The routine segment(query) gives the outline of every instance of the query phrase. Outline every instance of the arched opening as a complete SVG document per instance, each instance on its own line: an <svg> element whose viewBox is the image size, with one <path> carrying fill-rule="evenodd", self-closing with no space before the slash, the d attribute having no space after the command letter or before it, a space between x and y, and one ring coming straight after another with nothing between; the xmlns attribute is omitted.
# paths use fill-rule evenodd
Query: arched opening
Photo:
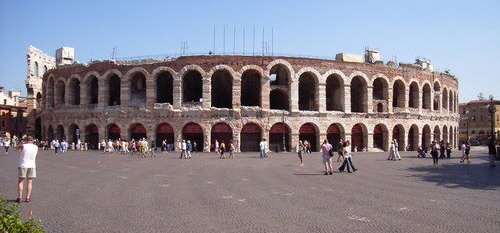
<svg viewBox="0 0 500 233"><path fill-rule="evenodd" d="M255 70L249 70L245 71L242 75L241 80L241 106L257 106L261 107L261 77L260 73Z"/></svg>
<svg viewBox="0 0 500 233"><path fill-rule="evenodd" d="M58 125L56 129L56 136L55 138L60 141L65 140L66 140L66 137L64 131L64 127L62 125Z"/></svg>
<svg viewBox="0 0 500 233"><path fill-rule="evenodd" d="M230 73L226 70L218 70L214 72L211 78L211 99L212 107L221 108L232 108L232 88L233 78Z"/></svg>
<svg viewBox="0 0 500 233"><path fill-rule="evenodd" d="M42 103L43 98L41 93L39 91L36 95L36 98L37 108L40 108Z"/></svg>
<svg viewBox="0 0 500 233"><path fill-rule="evenodd" d="M434 141L439 142L441 139L441 134L439 126L435 126L433 133L434 133L433 136L433 140L436 140Z"/></svg>
<svg viewBox="0 0 500 233"><path fill-rule="evenodd" d="M448 110L448 93L447 88L445 88L443 89L442 98L442 108Z"/></svg>
<svg viewBox="0 0 500 233"><path fill-rule="evenodd" d="M112 123L107 126L107 137L108 141L109 139L113 140L113 141L118 139L121 138L121 129L117 125ZM133 135L131 138L135 138ZM139 131L142 129L138 128ZM143 126L141 125L140 125L141 127ZM145 133L145 130L144 131Z"/></svg>
<svg viewBox="0 0 500 233"><path fill-rule="evenodd" d="M35 120L35 137L37 140L41 140L42 138L42 126L41 117L37 117Z"/></svg>
<svg viewBox="0 0 500 233"><path fill-rule="evenodd" d="M439 110L440 106L439 106L441 94L441 88L438 82L435 82L434 85L434 98L433 109L435 110Z"/></svg>
<svg viewBox="0 0 500 233"><path fill-rule="evenodd" d="M248 123L243 126L243 127L241 131L241 143L240 148L242 152L251 151L259 151L259 144L261 140L261 130L260 126L254 123Z"/></svg>
<svg viewBox="0 0 500 233"><path fill-rule="evenodd" d="M55 104L58 105L65 104L65 85L63 81L58 81L56 85L56 90L55 88L56 93L55 98Z"/></svg>
<svg viewBox="0 0 500 233"><path fill-rule="evenodd" d="M54 84L54 80L53 78L49 78L48 81L46 88L46 92L47 108L49 108L49 109L54 107L55 99L54 95L55 91L54 92L55 87Z"/></svg>
<svg viewBox="0 0 500 233"><path fill-rule="evenodd" d="M198 71L194 70L189 70L183 77L182 87L183 93L183 102L186 103L193 102L198 103L202 101L202 77L200 73Z"/></svg>
<svg viewBox="0 0 500 233"><path fill-rule="evenodd" d="M74 78L70 80L69 87L69 91L68 95L69 99L69 104L74 105L80 105L80 82L78 79Z"/></svg>
<svg viewBox="0 0 500 233"><path fill-rule="evenodd" d="M47 130L47 140L49 143L56 138L54 136L54 131L52 125L49 125L48 129Z"/></svg>
<svg viewBox="0 0 500 233"><path fill-rule="evenodd" d="M159 124L156 129L156 147L161 147L164 140L167 144L174 144L174 130L171 125L170 125L167 123L161 123L163 124Z"/></svg>
<svg viewBox="0 0 500 233"><path fill-rule="evenodd" d="M452 113L454 112L454 99L453 101L454 94L452 90L449 90L449 97L448 104L448 108L451 114Z"/></svg>
<svg viewBox="0 0 500 233"><path fill-rule="evenodd" d="M412 82L410 86L409 95L409 107L412 108L419 108L419 101L420 99L419 94L419 90L418 85L416 82Z"/></svg>
<svg viewBox="0 0 500 233"><path fill-rule="evenodd" d="M290 79L290 73L287 67L281 64L277 64L271 68L270 73L271 80L270 85L271 90L270 95L270 109L290 110L289 99L290 94L289 89L291 77Z"/></svg>
<svg viewBox="0 0 500 233"><path fill-rule="evenodd" d="M211 150L213 151L215 148L215 141L216 139L219 143L224 142L226 145L227 150L229 145L229 144L233 139L233 133L231 128L228 124L221 122L212 126L211 133Z"/></svg>
<svg viewBox="0 0 500 233"><path fill-rule="evenodd" d="M275 89L270 92L270 109L289 110L289 99L287 94L284 90L280 89Z"/></svg>
<svg viewBox="0 0 500 233"><path fill-rule="evenodd" d="M271 128L269 132L269 148L274 151L279 152L283 151L285 146L285 151L290 151L290 131L289 126L281 122L279 122L274 124Z"/></svg>
<svg viewBox="0 0 500 233"><path fill-rule="evenodd" d="M344 104L345 100L344 93L344 83L343 78L336 74L329 75L326 81L326 110L329 111L344 111Z"/></svg>
<svg viewBox="0 0 500 233"><path fill-rule="evenodd" d="M422 145L424 150L427 151L431 144L431 130L429 125L425 125L423 128L422 137Z"/></svg>
<svg viewBox="0 0 500 233"><path fill-rule="evenodd" d="M430 85L426 83L425 85L424 83L422 98L423 109L431 109L431 90Z"/></svg>
<svg viewBox="0 0 500 233"><path fill-rule="evenodd" d="M404 150L406 145L405 142L405 135L404 128L402 125L398 124L393 129L393 135L392 139L394 140L395 139L398 145L397 151L402 151Z"/></svg>
<svg viewBox="0 0 500 233"><path fill-rule="evenodd" d="M343 136L343 133L339 125L334 123L329 126L327 130L327 139L330 144L331 144L334 151L338 151L339 148L337 146L341 138L342 140Z"/></svg>
<svg viewBox="0 0 500 233"><path fill-rule="evenodd" d="M401 80L397 80L394 82L393 89L393 107L398 108L404 108L405 106L405 85Z"/></svg>
<svg viewBox="0 0 500 233"><path fill-rule="evenodd" d="M419 135L419 130L417 125L413 124L409 129L408 138L409 151L415 151L418 149Z"/></svg>
<svg viewBox="0 0 500 233"><path fill-rule="evenodd" d="M44 65L43 68L43 74L42 75L46 73L48 70L47 66Z"/></svg>
<svg viewBox="0 0 500 233"><path fill-rule="evenodd" d="M94 124L90 124L85 127L85 134L84 143L87 143L87 147L90 149L98 149L99 137L99 132L98 127Z"/></svg>
<svg viewBox="0 0 500 233"><path fill-rule="evenodd" d="M373 140L373 147L377 149L383 150L387 150L388 146L388 131L386 126L382 124L377 124L374 129Z"/></svg>
<svg viewBox="0 0 500 233"><path fill-rule="evenodd" d="M357 76L352 79L351 84L350 90L351 92L351 112L367 112L367 85L363 77Z"/></svg>
<svg viewBox="0 0 500 233"><path fill-rule="evenodd" d="M302 74L301 74L299 78L299 110L314 111L318 111L319 107L318 108L317 93L318 93L317 89L317 85L315 79L311 73L307 72Z"/></svg>
<svg viewBox="0 0 500 233"><path fill-rule="evenodd" d="M156 80L156 95L157 93L156 99L157 97L156 102L159 103L168 103L173 104L173 79L172 75L168 72L161 72L158 76ZM157 140L157 144L158 142L160 140ZM162 139L160 142L163 141Z"/></svg>
<svg viewBox="0 0 500 233"><path fill-rule="evenodd" d="M185 125L182 130L182 136L183 140L190 140L192 144L193 143L196 142L197 144L197 148L196 146L197 151L203 151L204 139L203 131L200 125L192 122Z"/></svg>
<svg viewBox="0 0 500 233"><path fill-rule="evenodd" d="M365 138L367 134L366 133L365 127L361 123L357 123L359 124L354 125L351 130L351 151L362 151L365 147L366 149L366 142Z"/></svg>
<svg viewBox="0 0 500 233"><path fill-rule="evenodd" d="M69 133L68 131L70 138L69 136L68 142L69 144L74 143L75 143L76 146L78 140L80 136L80 131L79 126L75 124L71 124L69 127Z"/></svg>
<svg viewBox="0 0 500 233"><path fill-rule="evenodd" d="M299 130L299 140L303 141L307 140L307 141L310 145L310 150L313 152L317 151L318 146L317 139L318 135L316 134L318 133L315 126L313 124L309 123L306 123L302 125Z"/></svg>
<svg viewBox="0 0 500 233"><path fill-rule="evenodd" d="M449 142L451 147L454 147L454 130L452 126L449 126L448 141Z"/></svg>
<svg viewBox="0 0 500 233"><path fill-rule="evenodd" d="M442 139L443 143L447 143L448 141L448 129L446 125L444 126L443 127L442 133L443 131Z"/></svg>
<svg viewBox="0 0 500 233"><path fill-rule="evenodd" d="M34 65L34 76L37 77L39 76L39 66L37 62L35 62Z"/></svg>
<svg viewBox="0 0 500 233"><path fill-rule="evenodd" d="M374 105L376 105L377 112L385 112L388 100L388 84L386 80L382 78L376 78L373 83L373 93L372 97Z"/></svg>
<svg viewBox="0 0 500 233"><path fill-rule="evenodd" d="M89 104L98 104L99 90L98 80L95 76L91 76L88 82L87 90L88 92L87 94L89 98Z"/></svg>
<svg viewBox="0 0 500 233"><path fill-rule="evenodd" d="M120 99L121 81L119 77L116 74L109 78L109 98L108 105L111 106L121 105Z"/></svg>
<svg viewBox="0 0 500 233"><path fill-rule="evenodd" d="M142 124L138 123L134 123L130 128L130 140L134 139L136 141L140 140L144 137L147 141L147 133L145 128ZM115 137L117 136L116 131L115 131L114 135ZM108 138L114 140L118 138ZM115 127L115 129L120 129L117 127ZM110 135L111 137L111 134Z"/></svg>
<svg viewBox="0 0 500 233"><path fill-rule="evenodd" d="M146 79L143 73L139 72L135 72L132 76L130 84L130 96L129 105L132 106L141 106L145 104L146 102Z"/></svg>

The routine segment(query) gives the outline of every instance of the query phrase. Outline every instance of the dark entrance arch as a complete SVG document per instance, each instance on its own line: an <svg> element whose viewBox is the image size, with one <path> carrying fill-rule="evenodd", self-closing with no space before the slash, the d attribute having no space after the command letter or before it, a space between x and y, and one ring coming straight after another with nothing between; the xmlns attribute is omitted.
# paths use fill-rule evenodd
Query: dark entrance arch
<svg viewBox="0 0 500 233"><path fill-rule="evenodd" d="M383 125L379 124L377 125L376 125L374 129L373 140L373 147L378 149L385 150L387 149L385 141L387 137L387 131Z"/></svg>
<svg viewBox="0 0 500 233"><path fill-rule="evenodd" d="M408 139L409 151L416 151L418 147L418 138L419 134L418 130L418 126L414 125L412 125L409 130L408 135Z"/></svg>
<svg viewBox="0 0 500 233"><path fill-rule="evenodd" d="M66 137L64 131L64 127L62 125L58 125L56 129L56 139L60 141L61 142L62 140L66 140Z"/></svg>
<svg viewBox="0 0 500 233"><path fill-rule="evenodd" d="M70 138L69 137L68 142L69 144L74 143L76 144L79 137L80 131L79 126L75 124L71 124L69 128L69 132Z"/></svg>
<svg viewBox="0 0 500 233"><path fill-rule="evenodd" d="M290 148L289 145L289 135L290 131L289 126L281 122L274 124L271 128L269 132L269 149L278 152L283 151L284 145L286 148L284 149L288 152Z"/></svg>
<svg viewBox="0 0 500 233"><path fill-rule="evenodd" d="M242 74L241 81L241 106L261 106L261 77L260 73L255 70L247 70Z"/></svg>
<svg viewBox="0 0 500 233"><path fill-rule="evenodd" d="M136 123L132 125L130 129L130 140L133 139L136 141L142 139L142 138L146 138L147 140L147 134L146 130L143 125L139 123ZM110 139L112 139L111 137Z"/></svg>
<svg viewBox="0 0 500 233"><path fill-rule="evenodd" d="M174 131L172 127L167 123L163 123L159 125L158 124L156 131L156 147L161 147L162 145L162 143L165 139L167 144L174 144Z"/></svg>
<svg viewBox="0 0 500 233"><path fill-rule="evenodd" d="M288 110L290 109L289 106L288 95L284 90L280 89L275 89L270 92L270 109Z"/></svg>
<svg viewBox="0 0 500 233"><path fill-rule="evenodd" d="M183 76L182 81L182 87L183 99L182 97L184 103L195 102L200 102L202 95L203 88L202 81L202 77L200 73L198 71L194 70L190 70Z"/></svg>
<svg viewBox="0 0 500 233"><path fill-rule="evenodd" d="M427 151L429 148L431 144L431 132L430 127L429 125L425 125L423 128L422 137L422 145L424 150Z"/></svg>
<svg viewBox="0 0 500 233"><path fill-rule="evenodd" d="M342 134L340 129L337 124L331 124L327 130L327 139L329 143L333 146L333 150L336 151L338 151L338 144L341 138L342 138Z"/></svg>
<svg viewBox="0 0 500 233"><path fill-rule="evenodd" d="M226 145L227 150L229 145L229 144L233 139L233 135L231 127L228 124L221 122L212 126L211 133L211 151L213 147L214 149L215 147L215 140L216 140L220 143L223 141Z"/></svg>
<svg viewBox="0 0 500 233"><path fill-rule="evenodd" d="M157 103L168 103L173 104L173 79L172 75L168 72L163 72L158 75L158 76L156 80L156 85L157 91L156 89L157 99Z"/></svg>
<svg viewBox="0 0 500 233"><path fill-rule="evenodd" d="M261 140L261 130L260 126L254 123L248 123L243 126L243 127L241 131L241 143L240 148L242 152L249 151L259 151L259 144Z"/></svg>
<svg viewBox="0 0 500 233"><path fill-rule="evenodd" d="M182 134L183 141L184 140L190 140L192 144L194 142L198 143L197 144L197 148L196 146L197 151L203 151L204 140L203 131L200 125L192 122L187 124L183 127Z"/></svg>
<svg viewBox="0 0 500 233"><path fill-rule="evenodd" d="M362 151L366 144L365 145L364 136L364 131L362 125L358 123L359 124L354 125L351 131L351 150L354 151L355 147L357 151Z"/></svg>
<svg viewBox="0 0 500 233"><path fill-rule="evenodd" d="M310 143L310 150L313 152L317 151L317 133L316 129L314 125L310 123L306 123L302 125L299 130L299 140L303 141L306 140Z"/></svg>
<svg viewBox="0 0 500 233"><path fill-rule="evenodd" d="M221 108L227 108L232 109L232 97L233 93L232 88L233 79L229 71L225 70L218 70L212 75L211 80L211 99L212 107Z"/></svg>
<svg viewBox="0 0 500 233"><path fill-rule="evenodd" d="M90 124L85 127L85 137L84 141L87 143L87 147L90 149L98 149L98 145L99 137L98 127L94 124Z"/></svg>
<svg viewBox="0 0 500 233"><path fill-rule="evenodd" d="M317 85L315 79L311 73L306 72L299 76L299 110L314 111L318 111L317 90Z"/></svg>
<svg viewBox="0 0 500 233"><path fill-rule="evenodd" d="M108 105L111 106L120 105L120 99L121 85L121 81L119 77L115 73L109 80L108 84L109 88L109 92Z"/></svg>
<svg viewBox="0 0 500 233"><path fill-rule="evenodd" d="M393 140L396 139L398 146L397 150L399 151L403 151L406 145L405 146L404 137L404 129L402 125L396 125L393 129L393 136L392 138Z"/></svg>
<svg viewBox="0 0 500 233"><path fill-rule="evenodd" d="M107 127L107 139L115 140L119 138L120 138L121 133L121 129L115 124L109 124ZM133 136L132 138L134 138Z"/></svg>
<svg viewBox="0 0 500 233"><path fill-rule="evenodd" d="M52 140L56 139L54 137L54 131L52 125L49 125L49 126L47 130L47 140L49 144Z"/></svg>

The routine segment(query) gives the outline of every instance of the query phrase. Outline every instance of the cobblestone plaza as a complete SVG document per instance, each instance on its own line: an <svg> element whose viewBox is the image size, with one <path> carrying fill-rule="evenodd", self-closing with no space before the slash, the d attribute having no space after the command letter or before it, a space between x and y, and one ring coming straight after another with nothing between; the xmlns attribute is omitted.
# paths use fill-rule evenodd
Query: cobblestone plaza
<svg viewBox="0 0 500 233"><path fill-rule="evenodd" d="M473 148L471 164L459 164L459 153L454 151L451 159L440 160L439 166L433 166L430 158L417 158L415 152L401 152L403 161L386 161L386 153L358 153L353 160L359 170L353 174L335 172L332 176L324 176L320 156L317 152L305 157L305 165L300 168L297 156L293 153L272 153L268 159L259 159L257 153L241 153L234 159L220 159L213 153L197 153L190 160L178 159L179 153L158 154L155 158L141 158L118 154L104 155L94 151L74 152L54 155L52 151L40 151L37 161L38 178L34 182L32 202L19 205L24 217L31 211L35 217L42 219L47 232L340 232L344 231L355 232L498 232L500 225L500 173L498 168L489 168L487 161L486 150ZM4 198L11 200L16 199L17 164L18 152L11 152L8 156L0 155L0 190Z"/></svg>

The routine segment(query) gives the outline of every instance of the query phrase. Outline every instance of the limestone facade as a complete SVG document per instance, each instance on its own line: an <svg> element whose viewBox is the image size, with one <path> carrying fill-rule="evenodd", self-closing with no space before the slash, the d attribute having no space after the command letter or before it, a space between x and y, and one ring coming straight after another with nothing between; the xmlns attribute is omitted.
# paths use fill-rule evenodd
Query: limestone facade
<svg viewBox="0 0 500 233"><path fill-rule="evenodd" d="M113 60L95 61L87 65L83 64L64 65L48 71L43 77L43 111L40 118L42 127L42 139L49 140L55 138L73 141L79 138L93 145L102 140L120 138L127 140L143 136L159 145L163 139L178 148L177 142L183 139L196 141L200 150L208 151L212 149L214 140L231 140L240 151L255 151L261 138L270 140L270 150L282 150L284 141L286 150L292 151L299 140L308 140L317 151L322 141L328 138L333 145L340 138L351 141L358 150L388 150L389 140L398 139L400 151L407 147L415 151L419 145L429 146L432 140L442 140L456 145L459 125L458 102L458 80L450 74L430 71L419 65L385 65L381 63L359 63L331 60L294 57L217 55L201 55L158 60L117 61Z"/></svg>

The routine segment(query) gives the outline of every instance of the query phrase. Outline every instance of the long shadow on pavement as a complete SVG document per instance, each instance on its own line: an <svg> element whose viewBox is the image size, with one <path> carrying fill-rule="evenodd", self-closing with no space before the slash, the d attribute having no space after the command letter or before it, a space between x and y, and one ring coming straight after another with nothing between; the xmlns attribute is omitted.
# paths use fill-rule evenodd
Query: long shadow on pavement
<svg viewBox="0 0 500 233"><path fill-rule="evenodd" d="M418 178L423 181L435 183L436 185L451 188L466 188L471 189L494 190L500 187L500 174L498 166L494 168L489 167L488 163L475 163L471 164L463 163L458 163L454 164L448 164L433 166L411 167L406 169L411 173L408 177Z"/></svg>

